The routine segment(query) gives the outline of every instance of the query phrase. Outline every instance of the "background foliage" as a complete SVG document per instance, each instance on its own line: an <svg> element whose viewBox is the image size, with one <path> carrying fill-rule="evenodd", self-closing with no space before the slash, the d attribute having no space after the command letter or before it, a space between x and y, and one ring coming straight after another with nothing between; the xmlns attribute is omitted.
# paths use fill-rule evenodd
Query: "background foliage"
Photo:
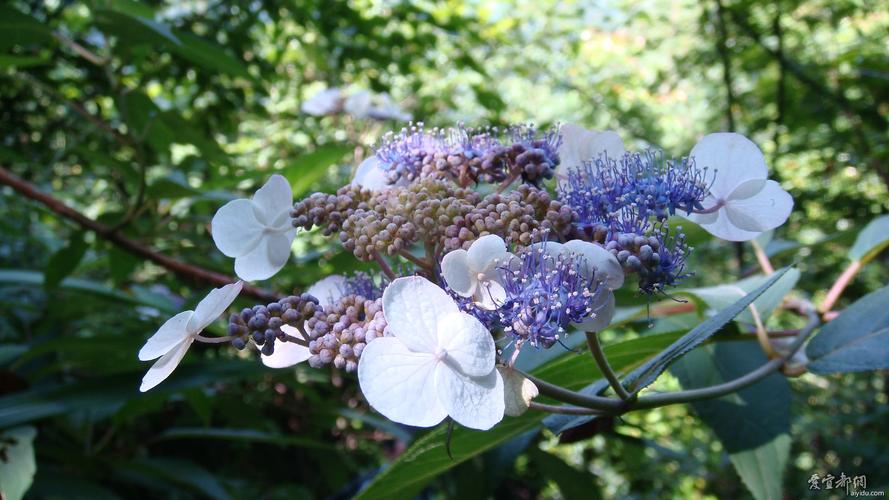
<svg viewBox="0 0 889 500"><path fill-rule="evenodd" d="M889 10L878 2L843 0L660 2L649 0L466 2L321 1L57 2L13 1L0 7L0 165L118 233L186 263L229 274L232 262L214 250L207 223L218 206L256 188L274 171L289 177L297 197L337 188L383 132L404 125L337 115L315 117L299 112L304 100L331 86L389 94L415 117L431 125L564 121L617 130L634 147L658 146L681 156L707 131L736 129L761 145L776 176L797 200L793 216L768 247L778 266L798 262L800 292L819 300L841 269L858 230L889 207L889 60L885 44ZM0 190L0 439L15 438L0 472L0 486L8 495L25 490L34 498L194 497L237 498L350 497L415 439L443 448L443 428L422 435L368 412L351 377L308 369L272 371L223 349L194 347L179 371L153 393L138 394L138 381L147 366L136 361L136 350L167 316L192 306L210 288L127 252L6 188ZM730 463L731 441L703 424L707 408L672 407L629 415L620 421L594 421L560 435L538 431L541 414L508 421L482 446L471 433L454 433L453 452L466 460L455 467L442 449L389 493L438 497L664 496L741 497L750 495ZM887 486L887 387L885 372L794 378L787 413L793 415L785 482L777 491L794 498L808 493L807 479L814 473L867 474L870 490ZM336 246L311 233L298 237L293 262L274 279L277 290L301 289L323 275L362 267ZM697 273L690 287L730 281L757 271L749 248L699 239L693 263ZM614 329L609 341L639 338L633 348L614 346L625 367L635 366L660 335L687 331L701 319L693 314L688 324L635 321ZM870 263L847 291L841 306L887 283L886 254ZM547 364L550 375L573 374L578 389L595 379L594 367L567 356L571 371ZM722 342L698 354L719 359ZM696 374L676 369L672 374L684 383Z"/></svg>

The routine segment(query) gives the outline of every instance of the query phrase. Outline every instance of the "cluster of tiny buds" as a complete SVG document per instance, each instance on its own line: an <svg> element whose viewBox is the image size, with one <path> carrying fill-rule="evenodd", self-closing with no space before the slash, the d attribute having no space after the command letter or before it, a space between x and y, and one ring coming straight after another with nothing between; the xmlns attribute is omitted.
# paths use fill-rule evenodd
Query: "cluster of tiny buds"
<svg viewBox="0 0 889 500"><path fill-rule="evenodd" d="M296 296L289 296L265 305L257 305L230 316L228 332L232 338L231 342L234 347L240 350L244 349L250 340L261 347L261 352L266 355L270 355L274 352L275 340L288 341L287 334L280 329L284 324L301 329L305 321L322 316L323 311L316 298L307 294Z"/></svg>
<svg viewBox="0 0 889 500"><path fill-rule="evenodd" d="M678 233L671 236L666 226L657 226L649 236L628 233L616 234L612 240L605 243L605 248L611 251L622 265L625 271L639 275L639 287L642 292L649 294L662 291L669 286L673 286L690 274L684 272L686 256L694 249L685 243L685 234L681 232L681 226L677 227Z"/></svg>
<svg viewBox="0 0 889 500"><path fill-rule="evenodd" d="M556 130L540 133L530 125L511 126L503 134L496 128L467 129L461 125L450 129L426 129L423 123L417 123L403 129L398 133L388 133L376 148L376 154L387 174L388 180L392 185L403 179L412 182L422 178L450 179L465 187L478 182L495 183L520 177L523 181L535 185L552 177L559 160L557 153L560 137Z"/></svg>
<svg viewBox="0 0 889 500"><path fill-rule="evenodd" d="M305 325L311 356L308 361L312 367L317 368L332 364L339 369L344 369L348 372L354 372L357 368L358 362L366 344L377 338L385 335L387 325L382 312L382 299L368 299L363 296L351 294L343 297L322 314L314 316L306 321Z"/></svg>
<svg viewBox="0 0 889 500"><path fill-rule="evenodd" d="M446 251L461 248L466 249L479 237L489 234L498 235L516 244L526 246L536 241L535 234L539 231L548 233L551 238L559 238L571 232L574 215L570 208L551 198L546 191L522 184L516 189L504 194L491 194L486 197L466 214L455 218L445 227L443 244Z"/></svg>
<svg viewBox="0 0 889 500"><path fill-rule="evenodd" d="M307 198L296 203L291 213L292 223L294 227L309 229L315 226L321 227L325 237L341 231L343 222L357 210L368 208L368 204L374 193L367 189L349 185L339 189L336 194L315 193Z"/></svg>

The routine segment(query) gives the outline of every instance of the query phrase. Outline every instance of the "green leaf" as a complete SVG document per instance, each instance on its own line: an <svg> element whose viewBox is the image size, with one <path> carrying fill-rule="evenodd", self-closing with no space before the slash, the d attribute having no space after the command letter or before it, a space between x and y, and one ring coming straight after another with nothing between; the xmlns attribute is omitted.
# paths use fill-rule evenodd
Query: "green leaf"
<svg viewBox="0 0 889 500"><path fill-rule="evenodd" d="M130 253L120 249L119 247L110 245L107 252L110 276L116 287L118 287L125 283L142 261Z"/></svg>
<svg viewBox="0 0 889 500"><path fill-rule="evenodd" d="M889 290L888 286L869 294L852 304L835 319L825 325L817 335L807 344L806 355L811 360L808 366L810 372L823 374L884 369L889 368Z"/></svg>
<svg viewBox="0 0 889 500"><path fill-rule="evenodd" d="M59 284L57 288L70 292L85 293L113 301L131 304L153 307L163 312L172 313L176 312L176 308L170 301L168 297L151 292L138 287L133 287L128 291L114 289L97 282L83 279L66 278ZM42 272L25 270L0 270L0 285L20 285L40 287L44 282L44 276Z"/></svg>
<svg viewBox="0 0 889 500"><path fill-rule="evenodd" d="M6 396L0 397L0 428L61 415L70 415L76 412L87 412L94 419L103 419L116 412L127 402L136 398L166 398L170 392L196 387L231 379L241 379L260 376L264 371L255 363L244 361L228 361L214 360L209 362L184 362L168 380L148 394L140 394L137 389L144 370L107 376L102 378L49 386L40 386ZM134 358L138 346L133 349Z"/></svg>
<svg viewBox="0 0 889 500"><path fill-rule="evenodd" d="M441 425L414 442L390 467L378 475L371 484L354 498L361 500L411 498L404 493L419 487L445 471L483 452L509 440L513 437L538 426L542 415L533 413L527 413L519 418L507 417L490 431L479 431L464 429L456 429L452 434L450 447L453 459L449 457L446 448L446 425Z"/></svg>
<svg viewBox="0 0 889 500"><path fill-rule="evenodd" d="M184 175L178 171L173 171L170 175L154 180L148 187L147 192L150 197L154 199L171 199L186 198L198 195L202 193L189 185Z"/></svg>
<svg viewBox="0 0 889 500"><path fill-rule="evenodd" d="M48 263L44 271L44 286L48 289L56 289L63 280L74 271L84 257L88 246L85 240L85 233L81 231L73 234L67 244L50 256Z"/></svg>
<svg viewBox="0 0 889 500"><path fill-rule="evenodd" d="M858 235L848 254L849 258L854 261L858 261L864 264L872 259L889 245L889 215L883 215L873 220L865 226Z"/></svg>
<svg viewBox="0 0 889 500"><path fill-rule="evenodd" d="M13 68L23 68L42 65L50 62L49 57L39 56L40 57L32 56L21 56L0 54L0 69Z"/></svg>
<svg viewBox="0 0 889 500"><path fill-rule="evenodd" d="M336 445L296 435L285 435L248 429L200 428L182 428L169 428L156 438L157 440L198 439L204 440L209 439L265 443L285 447L294 446L292 447L336 450Z"/></svg>
<svg viewBox="0 0 889 500"><path fill-rule="evenodd" d="M706 340L722 328L727 323L740 314L751 303L782 278L789 268L785 268L773 274L767 281L745 296L728 307L722 309L719 313L702 323L682 337L662 353L651 359L628 375L623 381L632 388L634 393L650 385L669 365Z"/></svg>
<svg viewBox="0 0 889 500"><path fill-rule="evenodd" d="M727 451L732 462L743 481L758 500L781 498L783 473L789 456L789 443L791 390L786 378L776 372L764 379L735 393L717 399L693 402L692 406L704 422L713 429ZM671 370L679 379L686 390L723 383L742 376L763 365L767 359L756 341L741 342L722 342L692 352L674 364Z"/></svg>
<svg viewBox="0 0 889 500"><path fill-rule="evenodd" d="M33 441L36 435L36 428L28 426L6 430L0 436L0 497L6 500L20 500L31 486L36 469Z"/></svg>
<svg viewBox="0 0 889 500"><path fill-rule="evenodd" d="M339 161L348 153L353 150L351 146L339 144L328 144L320 147L311 153L301 156L285 168L281 173L291 182L294 198L299 198L304 194L327 173L332 165Z"/></svg>
<svg viewBox="0 0 889 500"><path fill-rule="evenodd" d="M782 496L783 473L790 453L791 437L787 434L781 434L772 440L754 448L730 454L729 458L744 483L757 500L780 500Z"/></svg>
<svg viewBox="0 0 889 500"><path fill-rule="evenodd" d="M163 119L162 112L148 96L138 91L130 91L117 101L130 131L137 141L144 141L160 154L168 151L170 146L178 137L176 130L168 125Z"/></svg>
<svg viewBox="0 0 889 500"><path fill-rule="evenodd" d="M23 354L28 351L28 346L24 345L9 344L0 345L0 366L3 366L13 361Z"/></svg>
<svg viewBox="0 0 889 500"><path fill-rule="evenodd" d="M217 477L202 467L190 461L177 459L144 458L118 465L122 469L129 469L139 472L153 475L213 499L227 499L232 498Z"/></svg>
<svg viewBox="0 0 889 500"><path fill-rule="evenodd" d="M5 5L0 7L0 31L3 35L0 39L0 49L4 50L17 45L38 44L50 44L54 43L53 33L49 28L32 17L24 14L13 8Z"/></svg>
<svg viewBox="0 0 889 500"><path fill-rule="evenodd" d="M151 7L135 0L94 0L93 5L98 8L106 9L120 12L135 17L142 17L148 19L154 19L155 14Z"/></svg>
<svg viewBox="0 0 889 500"><path fill-rule="evenodd" d="M176 36L182 43L173 47L173 52L209 70L227 74L231 76L252 79L243 62L231 56L220 47L192 34L183 32L177 32Z"/></svg>
<svg viewBox="0 0 889 500"><path fill-rule="evenodd" d="M594 500L602 497L594 476L590 473L578 470L570 465L560 458L550 453L545 452L538 449L531 452L531 458L545 477L555 482L559 488L563 498L570 499L585 499Z"/></svg>
<svg viewBox="0 0 889 500"><path fill-rule="evenodd" d="M99 8L95 12L95 19L97 24L107 33L115 35L123 42L130 44L142 44L161 45L170 44L174 47L181 45L181 41L168 25L157 22L152 19L119 11Z"/></svg>

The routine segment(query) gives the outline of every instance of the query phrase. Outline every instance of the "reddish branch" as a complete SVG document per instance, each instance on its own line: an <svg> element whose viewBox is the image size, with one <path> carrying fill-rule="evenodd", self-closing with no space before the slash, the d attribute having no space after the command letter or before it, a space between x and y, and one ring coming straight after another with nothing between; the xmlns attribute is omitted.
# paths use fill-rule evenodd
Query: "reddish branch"
<svg viewBox="0 0 889 500"><path fill-rule="evenodd" d="M124 250L142 258L146 259L171 271L184 279L202 282L216 286L220 286L237 281L233 277L179 261L166 255L160 253L138 242L128 238L108 227L78 212L52 196L39 191L31 184L17 177L4 168L0 166L0 184L8 185L22 195L26 197L41 203L55 213L76 223L80 226L94 232L99 236ZM279 297L273 292L245 284L243 288L243 293L261 300L275 300Z"/></svg>

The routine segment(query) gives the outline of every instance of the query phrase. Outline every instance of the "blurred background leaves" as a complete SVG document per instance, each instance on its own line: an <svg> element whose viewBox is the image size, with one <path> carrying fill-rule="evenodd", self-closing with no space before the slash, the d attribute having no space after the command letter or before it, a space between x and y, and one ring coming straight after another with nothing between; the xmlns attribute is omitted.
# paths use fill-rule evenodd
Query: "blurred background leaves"
<svg viewBox="0 0 889 500"><path fill-rule="evenodd" d="M227 275L232 262L215 251L207 224L223 202L250 192L276 171L288 177L297 196L337 189L382 133L406 124L335 114L316 117L299 112L302 103L328 87L387 93L417 119L432 125L576 122L616 130L634 147L656 146L680 157L707 131L735 129L762 146L774 175L795 197L797 209L766 249L778 266L798 262L800 293L820 299L845 264L856 233L875 216L886 213L889 176L889 60L885 46L889 9L878 2L810 0L673 2L608 0L577 2L515 0L494 2L302 1L177 2L117 0L31 2L14 0L0 7L0 165L84 214L168 256ZM367 411L352 378L305 368L272 372L225 349L196 345L178 371L153 394L136 392L145 366L135 359L138 348L169 314L192 307L209 286L177 277L2 187L0 210L0 441L4 456L0 487L9 499L19 490L35 498L193 497L236 498L350 497L419 435ZM478 435L457 429L452 446L467 459L454 468L443 451L431 458L445 466L392 494L455 497L595 497L742 497L749 494L729 462L730 449L685 407L669 407L606 422L596 420L556 437L523 417L510 422L515 437L468 452ZM762 495L801 496L812 473L867 474L872 489L886 485L887 388L885 372L792 379L790 458L785 481ZM265 287L297 291L326 274L365 267L316 233L300 234L292 263ZM703 317L703 307L686 318L650 323L638 313L611 334L612 352L628 370L660 347L693 328ZM697 238L692 288L732 282L757 271L751 250ZM845 293L841 306L886 284L886 256L855 246L871 262ZM543 371L584 387L598 374L569 352ZM443 449L443 428L418 438ZM29 457L36 457L37 472L29 490ZM720 343L697 354L719 359ZM658 388L676 388L680 382L669 376Z"/></svg>

